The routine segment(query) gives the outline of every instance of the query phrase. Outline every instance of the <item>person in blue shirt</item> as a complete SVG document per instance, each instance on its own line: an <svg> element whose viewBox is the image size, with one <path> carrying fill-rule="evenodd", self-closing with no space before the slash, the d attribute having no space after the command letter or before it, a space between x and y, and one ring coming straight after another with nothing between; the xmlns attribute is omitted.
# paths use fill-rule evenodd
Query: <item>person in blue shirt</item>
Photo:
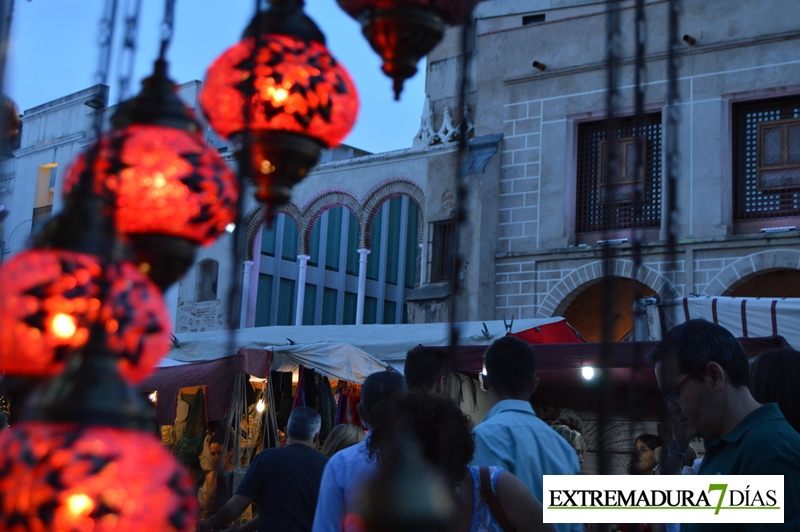
<svg viewBox="0 0 800 532"><path fill-rule="evenodd" d="M536 415L528 399L537 387L539 380L536 374L536 356L531 346L518 338L507 336L494 341L484 354L484 371L480 376L483 388L488 388L489 397L492 407L481 422L473 431L476 447L471 466L498 466L507 470L520 479L538 500L543 500L543 475L580 475L580 467L574 450L563 438ZM555 524L557 532L582 532L583 524Z"/></svg>
<svg viewBox="0 0 800 532"><path fill-rule="evenodd" d="M360 444L343 449L330 458L324 469L313 524L312 532L341 532L342 524L347 512L351 510L361 487L377 472L377 466L374 460L370 458L367 448L369 433ZM368 376L361 389L361 402L357 405L358 413L369 427L370 416L378 403L396 393L404 393L407 388L403 375L394 371L381 371Z"/></svg>

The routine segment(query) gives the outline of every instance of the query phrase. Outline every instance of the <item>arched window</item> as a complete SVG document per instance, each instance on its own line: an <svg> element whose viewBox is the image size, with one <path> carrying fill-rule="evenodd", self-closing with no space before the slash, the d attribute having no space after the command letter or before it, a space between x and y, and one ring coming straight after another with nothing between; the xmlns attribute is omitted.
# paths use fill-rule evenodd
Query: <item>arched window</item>
<svg viewBox="0 0 800 532"><path fill-rule="evenodd" d="M307 264L302 317L302 325L355 324L357 303L359 258L359 224L356 215L344 207L334 207L324 212L312 228L308 244L310 257ZM367 258L367 278L364 306L364 323L403 323L407 321L405 297L419 282L419 247L417 243L419 207L407 197L396 197L385 202L373 220L371 232L371 252ZM298 270L297 256L298 240L297 227L292 219L281 213L271 228L263 227L262 234L255 326L294 324L296 306Z"/></svg>
<svg viewBox="0 0 800 532"><path fill-rule="evenodd" d="M196 302L217 300L218 277L219 265L218 261L211 259L207 259L198 263L198 268L196 292Z"/></svg>
<svg viewBox="0 0 800 532"><path fill-rule="evenodd" d="M273 222L271 227L264 226L262 230L261 251L256 309L255 326L280 325L293 325L295 308L297 269L298 241L297 226L293 219L280 213Z"/></svg>

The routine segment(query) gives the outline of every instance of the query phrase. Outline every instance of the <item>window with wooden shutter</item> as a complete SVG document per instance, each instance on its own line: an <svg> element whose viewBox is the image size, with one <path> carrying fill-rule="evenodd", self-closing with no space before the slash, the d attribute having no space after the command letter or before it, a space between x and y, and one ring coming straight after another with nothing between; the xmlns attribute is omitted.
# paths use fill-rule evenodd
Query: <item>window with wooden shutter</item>
<svg viewBox="0 0 800 532"><path fill-rule="evenodd" d="M641 138L627 138L618 140L601 142L601 164L599 174L599 201L603 203L611 203L640 201L644 190L643 183L644 169L645 139Z"/></svg>
<svg viewBox="0 0 800 532"><path fill-rule="evenodd" d="M732 171L734 232L739 233L756 233L767 227L792 225L800 220L800 95L786 97L747 101L734 103L732 107Z"/></svg>
<svg viewBox="0 0 800 532"><path fill-rule="evenodd" d="M656 235L661 223L661 193L662 139L661 112L645 114L640 121L633 117L623 117L615 120L613 126L609 120L582 123L578 125L576 211L576 230L578 242L596 243L599 232L615 232L624 233L634 229L653 229ZM641 153L637 154L637 145L641 148Z"/></svg>
<svg viewBox="0 0 800 532"><path fill-rule="evenodd" d="M800 187L800 120L784 120L782 121L759 123L758 128L759 150L758 181L758 188L762 190L779 189L790 187Z"/></svg>

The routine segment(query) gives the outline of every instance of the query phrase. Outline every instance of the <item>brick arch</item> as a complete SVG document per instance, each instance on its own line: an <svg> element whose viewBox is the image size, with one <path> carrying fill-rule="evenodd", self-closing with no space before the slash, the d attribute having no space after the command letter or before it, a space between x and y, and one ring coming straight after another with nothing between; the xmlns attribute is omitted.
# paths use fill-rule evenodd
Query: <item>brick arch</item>
<svg viewBox="0 0 800 532"><path fill-rule="evenodd" d="M796 270L800 269L800 251L784 249L777 249L753 253L744 257L722 269L706 286L704 293L708 295L728 295L738 286L758 275L781 269L789 269Z"/></svg>
<svg viewBox="0 0 800 532"><path fill-rule="evenodd" d="M309 243L311 239L311 234L314 226L325 211L338 207L344 207L351 211L359 223L359 234L361 234L363 225L360 222L360 217L362 210L361 204L355 196L350 192L344 189L333 188L325 190L315 196L305 204L302 210L302 218L304 224L300 239L302 244L300 248L300 252L306 255L310 255ZM298 230L301 228L298 223Z"/></svg>
<svg viewBox="0 0 800 532"><path fill-rule="evenodd" d="M422 189L413 181L403 178L392 178L378 184L367 193L363 202L363 208L361 214L360 224L364 229L359 238L359 248L371 249L370 239L372 223L379 210L386 201L399 196L407 196L417 204L419 212L418 221L418 244L423 244L424 226L424 212L425 198Z"/></svg>
<svg viewBox="0 0 800 532"><path fill-rule="evenodd" d="M574 270L549 291L542 303L537 310L537 317L543 317L560 316L579 295L588 287L602 281L603 261L594 261ZM674 287L669 279L654 269L646 265L641 266L636 278L632 277L633 267L633 261L619 259L612 259L610 266L609 275L637 280L665 298L680 297L680 292Z"/></svg>
<svg viewBox="0 0 800 532"><path fill-rule="evenodd" d="M255 240L265 220L266 210L266 206L260 203L250 211L244 218L245 235L244 236L244 260L253 261L254 257ZM297 248L302 249L303 232L301 224L302 220L300 209L294 203L290 202L281 206L277 209L276 214L284 214L292 219L296 223L301 243Z"/></svg>

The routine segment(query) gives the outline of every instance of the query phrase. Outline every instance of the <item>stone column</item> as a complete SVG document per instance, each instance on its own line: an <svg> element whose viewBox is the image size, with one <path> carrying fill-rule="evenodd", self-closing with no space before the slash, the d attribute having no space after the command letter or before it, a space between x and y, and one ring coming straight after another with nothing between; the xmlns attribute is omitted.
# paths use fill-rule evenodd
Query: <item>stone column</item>
<svg viewBox="0 0 800 532"><path fill-rule="evenodd" d="M239 328L245 328L247 321L247 313L250 291L250 278L251 266L253 265L253 261L245 260L243 264L242 297L241 296L240 313Z"/></svg>
<svg viewBox="0 0 800 532"><path fill-rule="evenodd" d="M303 324L304 302L307 267L307 263L311 256L301 254L297 256L298 260L297 294L296 308L295 325L299 326Z"/></svg>
<svg viewBox="0 0 800 532"><path fill-rule="evenodd" d="M366 281L367 256L371 251L368 249L358 249L359 256L359 266L358 283L357 300L356 319L355 324L358 325L363 324L365 295Z"/></svg>

